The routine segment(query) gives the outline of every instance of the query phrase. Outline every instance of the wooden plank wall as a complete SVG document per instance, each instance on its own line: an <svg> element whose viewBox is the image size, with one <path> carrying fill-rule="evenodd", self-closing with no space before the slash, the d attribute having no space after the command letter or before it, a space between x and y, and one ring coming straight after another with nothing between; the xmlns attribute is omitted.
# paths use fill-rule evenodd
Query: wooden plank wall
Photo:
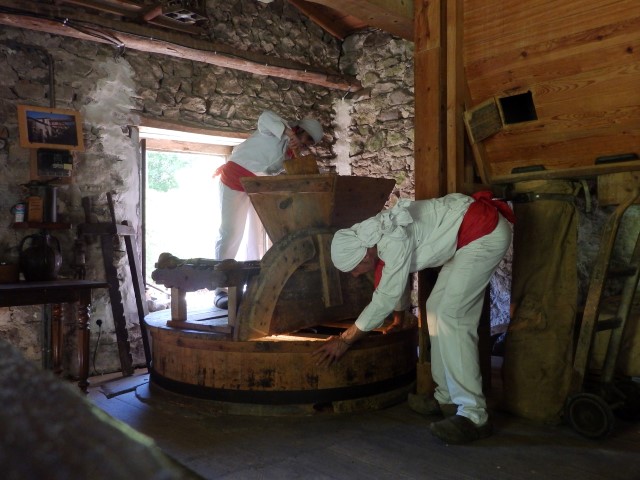
<svg viewBox="0 0 640 480"><path fill-rule="evenodd" d="M477 105L493 97L501 97L531 91L539 120L503 126L501 131L482 142L485 152L484 161L491 183L513 180L512 168L542 164L551 176L571 173L576 175L600 173L640 168L640 161L628 162L620 167L616 165L594 166L596 157L636 152L640 156L640 0L541 0L524 2L520 0L464 0L464 63L472 105Z"/></svg>

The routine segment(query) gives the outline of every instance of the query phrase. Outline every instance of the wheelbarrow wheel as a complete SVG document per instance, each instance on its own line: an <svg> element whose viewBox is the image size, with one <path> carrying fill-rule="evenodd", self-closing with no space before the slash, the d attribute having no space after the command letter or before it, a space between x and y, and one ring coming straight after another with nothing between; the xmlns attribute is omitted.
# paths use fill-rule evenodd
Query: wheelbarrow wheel
<svg viewBox="0 0 640 480"><path fill-rule="evenodd" d="M613 411L604 399L595 394L583 393L579 393L569 398L566 405L565 414L567 420L569 424L577 433L588 438L595 439L603 438L609 434L613 428L614 420Z"/></svg>

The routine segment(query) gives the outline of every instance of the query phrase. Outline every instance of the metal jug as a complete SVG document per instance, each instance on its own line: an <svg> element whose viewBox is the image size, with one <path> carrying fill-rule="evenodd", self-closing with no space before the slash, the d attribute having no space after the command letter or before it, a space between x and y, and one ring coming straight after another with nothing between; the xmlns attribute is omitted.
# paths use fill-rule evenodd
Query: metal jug
<svg viewBox="0 0 640 480"><path fill-rule="evenodd" d="M43 281L56 279L62 263L62 257L60 251L60 245L58 239L47 233L29 235L21 240L19 251L19 259L20 269L24 276L26 281Z"/></svg>

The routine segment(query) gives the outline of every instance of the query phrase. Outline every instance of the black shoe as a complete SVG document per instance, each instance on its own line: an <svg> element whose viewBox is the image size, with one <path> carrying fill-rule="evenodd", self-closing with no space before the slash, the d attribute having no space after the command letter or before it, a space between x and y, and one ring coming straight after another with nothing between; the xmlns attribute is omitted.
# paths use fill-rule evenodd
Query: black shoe
<svg viewBox="0 0 640 480"><path fill-rule="evenodd" d="M424 415L431 416L440 415L446 417L456 415L457 409L457 405L453 404L441 404L434 398L430 398L425 395L409 394L408 399L408 405L413 410Z"/></svg>
<svg viewBox="0 0 640 480"><path fill-rule="evenodd" d="M228 309L228 296L227 292L220 292L215 295L214 300L214 306L220 309Z"/></svg>
<svg viewBox="0 0 640 480"><path fill-rule="evenodd" d="M493 430L491 422L488 420L482 425L477 425L465 417L459 415L455 415L446 419L430 424L430 430L432 434L447 444L463 444L478 440L490 436Z"/></svg>

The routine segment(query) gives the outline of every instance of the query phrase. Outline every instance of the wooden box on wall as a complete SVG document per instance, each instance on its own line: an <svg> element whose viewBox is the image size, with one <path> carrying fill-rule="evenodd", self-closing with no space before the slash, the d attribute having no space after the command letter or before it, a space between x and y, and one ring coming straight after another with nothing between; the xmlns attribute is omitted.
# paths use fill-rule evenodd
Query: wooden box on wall
<svg viewBox="0 0 640 480"><path fill-rule="evenodd" d="M475 108L484 115L475 115L483 124L476 128L480 133L474 152L483 182L493 184L535 179L563 178L619 172L640 169L640 57L637 53L640 43L640 10L634 1L568 0L561 2L545 2L538 0L465 0L464 5L464 67L468 86L467 117L474 117ZM487 105L492 108L487 116Z"/></svg>

